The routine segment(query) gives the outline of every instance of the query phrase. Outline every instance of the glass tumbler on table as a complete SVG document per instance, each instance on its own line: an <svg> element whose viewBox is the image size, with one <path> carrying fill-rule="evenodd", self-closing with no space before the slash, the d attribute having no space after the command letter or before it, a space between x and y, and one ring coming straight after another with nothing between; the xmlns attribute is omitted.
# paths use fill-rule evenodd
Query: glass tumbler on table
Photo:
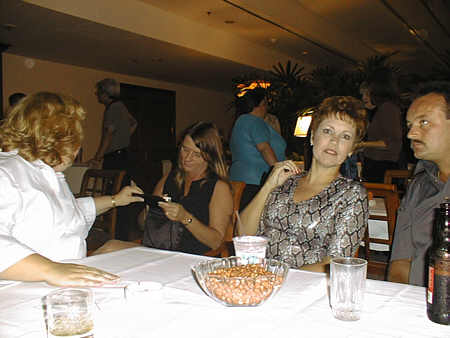
<svg viewBox="0 0 450 338"><path fill-rule="evenodd" d="M267 249L268 238L261 236L241 236L237 237L234 237L233 240L235 251L235 255L250 264L262 258L266 258L266 247Z"/></svg>
<svg viewBox="0 0 450 338"><path fill-rule="evenodd" d="M348 321L355 321L360 319L363 303L367 270L367 261L363 259L347 257L345 258L332 258L330 266L330 303L334 317L341 320Z"/></svg>
<svg viewBox="0 0 450 338"><path fill-rule="evenodd" d="M93 318L93 297L91 289L78 289L69 288L65 289L58 289L48 294L45 299L47 318L47 325L48 337L58 337L83 338L94 337L93 332L94 325Z"/></svg>

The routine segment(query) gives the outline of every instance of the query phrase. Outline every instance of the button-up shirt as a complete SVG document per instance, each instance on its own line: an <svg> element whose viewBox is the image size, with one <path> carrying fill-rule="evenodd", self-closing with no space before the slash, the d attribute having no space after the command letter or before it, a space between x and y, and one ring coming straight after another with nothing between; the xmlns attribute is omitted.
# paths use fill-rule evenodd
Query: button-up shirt
<svg viewBox="0 0 450 338"><path fill-rule="evenodd" d="M422 286L426 285L427 264L426 259L427 250L432 246L433 234L433 227L435 220L435 210L440 204L444 202L446 197L450 197L450 179L445 182L440 181L438 175L439 169L435 163L428 161L419 161L416 167L413 180L408 186L406 194L403 198L399 208L398 213L391 258L391 260L404 259L411 259L411 264L409 282L411 284Z"/></svg>
<svg viewBox="0 0 450 338"><path fill-rule="evenodd" d="M50 166L39 160L30 163L19 156L17 151L0 152L0 271L3 271L31 254L36 253L56 261L86 257L86 238L89 230L95 220L96 212L94 200L90 197L75 199L66 182L63 174L55 171Z"/></svg>

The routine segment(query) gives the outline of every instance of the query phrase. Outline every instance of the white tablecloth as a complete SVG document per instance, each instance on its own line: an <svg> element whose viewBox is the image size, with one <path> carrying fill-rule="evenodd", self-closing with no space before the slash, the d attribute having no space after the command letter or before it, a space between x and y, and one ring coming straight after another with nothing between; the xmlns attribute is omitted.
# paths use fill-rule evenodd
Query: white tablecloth
<svg viewBox="0 0 450 338"><path fill-rule="evenodd" d="M153 292L150 297L130 301L124 300L123 289L94 289L96 299L95 338L154 337L236 338L249 337L280 337L284 338L299 337L350 337L361 338L370 337L423 338L450 337L450 327L429 322L426 315L425 288L372 280L368 280L364 309L361 320L354 322L339 321L332 316L327 295L327 278L325 274L291 270L284 285L278 294L260 307L250 308L236 308L226 307L212 300L201 291L191 275L190 266L206 258L139 247L84 259L83 263L119 274L123 280L143 280L161 283L163 287L158 291ZM45 337L44 321L41 298L53 289L43 283L22 283L8 287L0 288L0 337Z"/></svg>

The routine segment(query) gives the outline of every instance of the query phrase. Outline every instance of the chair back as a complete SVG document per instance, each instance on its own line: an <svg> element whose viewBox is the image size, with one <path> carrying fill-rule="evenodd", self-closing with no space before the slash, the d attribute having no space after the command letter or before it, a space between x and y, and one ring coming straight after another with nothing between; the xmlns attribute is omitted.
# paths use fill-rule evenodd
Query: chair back
<svg viewBox="0 0 450 338"><path fill-rule="evenodd" d="M388 234L388 238L384 239L374 238L369 236L369 230L367 226L364 238L364 254L365 258L368 262L368 274L373 275L382 276L384 280L386 279L387 271L393 240L395 229L397 210L399 206L399 198L397 188L395 184L371 183L365 182L367 183L363 183L367 190L369 195L374 198L381 198L383 199L386 211L386 215L374 215L369 213L369 219L383 221L387 222ZM376 252L370 249L370 243L384 244L389 246L389 251L387 257L383 257L380 252Z"/></svg>
<svg viewBox="0 0 450 338"><path fill-rule="evenodd" d="M231 181L232 192L233 198L233 213L231 222L226 229L223 242L219 248L214 250L211 250L205 253L206 256L210 256L215 257L219 256L222 257L229 257L233 247L232 239L236 232L237 217L237 213L239 210L240 202L244 188L245 190L246 183L239 181Z"/></svg>
<svg viewBox="0 0 450 338"><path fill-rule="evenodd" d="M384 183L387 184L395 184L397 185L397 189L400 198L403 196L406 191L406 188L413 174L412 170L405 169L403 170L386 170L384 177Z"/></svg>
<svg viewBox="0 0 450 338"><path fill-rule="evenodd" d="M106 195L114 195L120 191L122 182L126 172L123 170L112 170L88 169L84 174L79 196L85 197L88 196L94 197ZM88 252L92 251L104 244L107 240L115 238L115 231L117 219L117 208L113 208L108 211L96 217L94 224L91 229L87 238Z"/></svg>

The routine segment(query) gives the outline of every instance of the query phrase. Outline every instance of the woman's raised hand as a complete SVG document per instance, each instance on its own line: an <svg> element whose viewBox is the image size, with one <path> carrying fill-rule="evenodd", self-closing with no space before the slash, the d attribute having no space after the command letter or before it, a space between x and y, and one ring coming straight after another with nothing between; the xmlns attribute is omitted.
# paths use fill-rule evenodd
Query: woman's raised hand
<svg viewBox="0 0 450 338"><path fill-rule="evenodd" d="M272 189L282 184L291 176L295 174L300 174L300 169L296 166L294 162L290 160L286 161L280 162L275 163L275 164L267 180L266 181L265 185Z"/></svg>
<svg viewBox="0 0 450 338"><path fill-rule="evenodd" d="M142 194L145 192L137 186L136 186L134 182L131 182L131 184L132 185L123 187L120 192L115 195L115 199L117 206L124 206L134 202L144 202L144 198L137 196L133 196L133 193Z"/></svg>
<svg viewBox="0 0 450 338"><path fill-rule="evenodd" d="M175 221L181 222L182 221L186 218L187 214L187 213L183 206L180 204L172 202L158 202L158 205L164 210L165 214L170 220Z"/></svg>

